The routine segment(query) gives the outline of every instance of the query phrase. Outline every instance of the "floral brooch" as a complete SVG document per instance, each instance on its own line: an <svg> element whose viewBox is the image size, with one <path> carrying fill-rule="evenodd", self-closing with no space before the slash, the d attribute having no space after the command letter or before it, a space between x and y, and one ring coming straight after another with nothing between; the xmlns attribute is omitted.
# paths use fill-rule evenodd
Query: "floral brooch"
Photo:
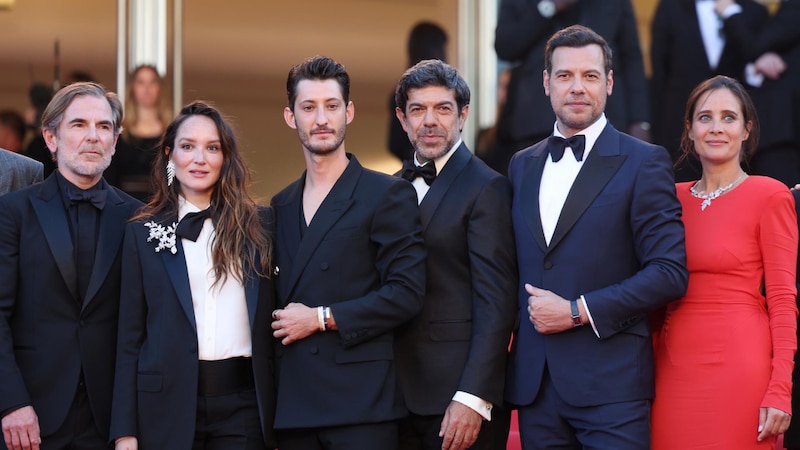
<svg viewBox="0 0 800 450"><path fill-rule="evenodd" d="M153 221L151 221L144 224L149 230L149 235L146 242L151 242L154 240L158 240L158 244L155 249L156 253L162 250L167 249L173 254L177 254L176 239L176 234L175 234L177 223L173 222L170 226L166 227Z"/></svg>

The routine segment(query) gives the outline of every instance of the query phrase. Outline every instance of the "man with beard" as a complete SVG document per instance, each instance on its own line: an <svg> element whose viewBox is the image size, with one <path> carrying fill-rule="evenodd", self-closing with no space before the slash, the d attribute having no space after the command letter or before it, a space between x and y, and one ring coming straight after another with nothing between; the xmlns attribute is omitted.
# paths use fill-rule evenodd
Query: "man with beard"
<svg viewBox="0 0 800 450"><path fill-rule="evenodd" d="M345 152L345 128L354 118L354 105L349 99L350 78L341 64L319 55L291 68L287 81L288 105L283 112L287 126L297 130L306 164L305 174L271 199L277 215L274 271L279 309L274 310L272 326L276 340L277 402L275 425L280 450L347 449L391 449L397 446L397 420L405 414L398 388L393 355L394 329L418 314L422 306L425 282L424 251L415 191L410 182L362 168L354 155Z"/></svg>
<svg viewBox="0 0 800 450"><path fill-rule="evenodd" d="M422 314L399 330L396 350L399 378L404 397L411 414L400 423L400 448L404 450L448 450L505 448L510 415L502 406L506 355L516 310L517 268L511 216L511 186L507 178L494 171L471 153L460 138L469 111L470 89L454 68L439 60L424 60L405 72L396 88L396 115L414 148L413 160L406 161L400 176L412 181L418 193L425 246L428 254L426 262L426 297ZM427 168L435 177L421 173Z"/></svg>
<svg viewBox="0 0 800 450"><path fill-rule="evenodd" d="M75 83L58 92L42 114L43 137L59 168L43 182L0 197L0 364L0 412L4 441L0 448L19 449L95 449L108 448L109 418L114 370L120 277L120 251L125 224L132 213L141 203L107 184L101 177L111 160L121 128L122 108L117 96L96 83Z"/></svg>

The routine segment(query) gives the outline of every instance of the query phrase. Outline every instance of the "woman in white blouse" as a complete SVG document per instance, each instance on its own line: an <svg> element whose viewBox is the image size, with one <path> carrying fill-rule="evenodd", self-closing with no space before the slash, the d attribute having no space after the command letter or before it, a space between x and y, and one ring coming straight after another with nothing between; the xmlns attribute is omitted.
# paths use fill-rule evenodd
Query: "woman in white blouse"
<svg viewBox="0 0 800 450"><path fill-rule="evenodd" d="M123 274L111 434L117 449L254 449L275 448L271 426L274 412L272 349L268 315L275 308L270 273L272 210L258 207L248 194L249 177L231 127L218 110L199 101L185 106L165 131L153 169L154 197L127 226L123 254Z"/></svg>

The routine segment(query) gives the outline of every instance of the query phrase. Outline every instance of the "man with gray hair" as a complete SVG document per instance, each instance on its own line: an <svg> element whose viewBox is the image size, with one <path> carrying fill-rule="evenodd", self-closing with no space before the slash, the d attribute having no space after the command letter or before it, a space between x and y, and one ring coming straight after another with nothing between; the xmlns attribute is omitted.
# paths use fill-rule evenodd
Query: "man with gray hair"
<svg viewBox="0 0 800 450"><path fill-rule="evenodd" d="M0 442L0 449L109 449L108 433L115 358L120 282L120 251L125 224L140 202L107 184L101 176L111 160L121 128L122 106L117 96L95 83L83 82L66 86L54 96L42 115L43 137L58 167L45 181L0 197L0 363L0 413L4 442Z"/></svg>

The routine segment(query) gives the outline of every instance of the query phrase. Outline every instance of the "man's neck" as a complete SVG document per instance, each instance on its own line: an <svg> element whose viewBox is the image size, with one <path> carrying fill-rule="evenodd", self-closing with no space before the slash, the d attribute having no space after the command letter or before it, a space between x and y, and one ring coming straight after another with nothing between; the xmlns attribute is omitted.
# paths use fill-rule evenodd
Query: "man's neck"
<svg viewBox="0 0 800 450"><path fill-rule="evenodd" d="M318 155L305 151L305 156L307 169L305 182L307 187L312 188L326 186L330 187L336 182L345 170L349 162L344 149L344 145L332 153L324 155Z"/></svg>
<svg viewBox="0 0 800 450"><path fill-rule="evenodd" d="M91 188L97 184L100 180L102 178L102 174L94 176L86 176L73 173L63 170L57 169L62 176L68 181L78 188L83 190L87 190Z"/></svg>

